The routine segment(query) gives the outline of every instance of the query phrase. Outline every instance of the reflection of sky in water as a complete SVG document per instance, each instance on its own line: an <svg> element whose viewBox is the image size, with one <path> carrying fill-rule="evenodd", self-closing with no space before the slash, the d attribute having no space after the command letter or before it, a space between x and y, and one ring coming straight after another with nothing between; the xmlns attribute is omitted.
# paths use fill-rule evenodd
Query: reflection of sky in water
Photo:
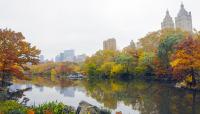
<svg viewBox="0 0 200 114"><path fill-rule="evenodd" d="M89 103L98 107L103 107L103 104L100 103L93 98L87 95L85 90L83 89L85 88L77 87L63 87L65 88L58 87L49 88L51 87L38 86L29 84L24 85L16 84L15 84L10 87L10 90L15 91L13 90L26 88L28 87L32 87L32 90L31 90L24 92L25 97L26 97L30 99L27 104L28 105L38 105L46 102L53 101L64 102L62 103L75 107L76 109L81 101L85 101ZM138 113L140 112L133 110L131 106L126 106L123 102L119 102L117 105L117 107L113 112L113 114L115 114L116 111L122 111L123 114L140 114Z"/></svg>

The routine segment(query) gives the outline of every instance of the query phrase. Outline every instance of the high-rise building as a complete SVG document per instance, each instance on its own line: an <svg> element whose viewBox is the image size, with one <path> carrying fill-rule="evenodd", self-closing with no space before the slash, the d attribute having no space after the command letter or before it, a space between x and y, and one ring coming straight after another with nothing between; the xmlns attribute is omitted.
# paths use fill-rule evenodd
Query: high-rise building
<svg viewBox="0 0 200 114"><path fill-rule="evenodd" d="M129 46L129 47L133 49L136 49L136 46L134 41L132 39Z"/></svg>
<svg viewBox="0 0 200 114"><path fill-rule="evenodd" d="M161 28L163 29L170 28L174 28L174 23L172 17L170 15L168 10L167 9L166 14L165 18L164 18L162 23L161 24Z"/></svg>
<svg viewBox="0 0 200 114"><path fill-rule="evenodd" d="M185 9L183 4L181 4L181 8L176 18L175 19L175 27L176 29L180 29L184 31L191 32L192 32L193 27L192 26L192 17L191 12L187 12ZM161 28L163 29L170 28L174 28L174 22L171 16L170 15L168 10L167 10L165 18L164 18L162 23L161 24Z"/></svg>
<svg viewBox="0 0 200 114"><path fill-rule="evenodd" d="M79 63L80 62L84 62L87 57L86 54L80 54L82 55L77 55L76 58L75 62Z"/></svg>
<svg viewBox="0 0 200 114"><path fill-rule="evenodd" d="M73 62L75 59L75 51L73 50L65 50L65 51L56 56L55 59L56 62L63 62L68 61Z"/></svg>
<svg viewBox="0 0 200 114"><path fill-rule="evenodd" d="M103 50L116 50L116 40L113 38L106 40L103 42Z"/></svg>
<svg viewBox="0 0 200 114"><path fill-rule="evenodd" d="M44 59L44 55L40 55L39 58L39 59L41 63L45 61Z"/></svg>
<svg viewBox="0 0 200 114"><path fill-rule="evenodd" d="M192 17L191 12L187 12L185 9L183 4L181 4L181 8L176 18L175 17L176 28L179 28L185 31L192 32Z"/></svg>
<svg viewBox="0 0 200 114"><path fill-rule="evenodd" d="M73 62L75 58L75 51L73 50L65 50L64 53L64 61L68 61Z"/></svg>
<svg viewBox="0 0 200 114"><path fill-rule="evenodd" d="M60 57L60 55L57 55L55 58L55 62L61 62Z"/></svg>
<svg viewBox="0 0 200 114"><path fill-rule="evenodd" d="M64 53L60 53L60 60L62 63L65 59Z"/></svg>

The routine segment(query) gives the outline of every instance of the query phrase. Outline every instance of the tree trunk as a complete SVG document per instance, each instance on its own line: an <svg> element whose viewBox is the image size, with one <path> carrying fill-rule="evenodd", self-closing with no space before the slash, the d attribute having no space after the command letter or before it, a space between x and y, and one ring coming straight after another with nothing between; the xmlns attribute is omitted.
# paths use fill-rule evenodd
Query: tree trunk
<svg viewBox="0 0 200 114"><path fill-rule="evenodd" d="M1 87L4 87L5 85L5 75L6 75L4 71L3 70L2 74Z"/></svg>
<svg viewBox="0 0 200 114"><path fill-rule="evenodd" d="M192 110L192 114L196 114L196 91L193 91L193 97Z"/></svg>
<svg viewBox="0 0 200 114"><path fill-rule="evenodd" d="M193 87L196 87L196 82L194 69L192 67L191 71L192 79L192 83Z"/></svg>

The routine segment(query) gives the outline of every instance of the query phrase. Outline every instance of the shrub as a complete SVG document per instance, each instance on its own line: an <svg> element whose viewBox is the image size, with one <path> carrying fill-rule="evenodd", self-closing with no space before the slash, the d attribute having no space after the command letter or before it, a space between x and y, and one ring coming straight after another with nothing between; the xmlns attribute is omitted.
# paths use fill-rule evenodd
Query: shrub
<svg viewBox="0 0 200 114"><path fill-rule="evenodd" d="M38 106L39 107L34 106L32 107L35 112L35 114L64 114L68 113L71 114L75 114L75 110L71 107L67 106L62 103L54 102L48 102L50 103L46 103Z"/></svg>
<svg viewBox="0 0 200 114"><path fill-rule="evenodd" d="M17 114L25 114L25 113L27 110L27 108L18 103L17 102L12 100L7 100L9 101L0 101L0 114L3 113L8 114L6 113L10 114L14 114L12 113Z"/></svg>

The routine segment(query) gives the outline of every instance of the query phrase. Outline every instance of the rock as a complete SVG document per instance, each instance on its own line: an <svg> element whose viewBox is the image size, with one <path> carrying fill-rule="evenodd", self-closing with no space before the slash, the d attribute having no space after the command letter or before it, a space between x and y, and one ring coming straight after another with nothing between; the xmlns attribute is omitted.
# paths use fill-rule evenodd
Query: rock
<svg viewBox="0 0 200 114"><path fill-rule="evenodd" d="M115 113L117 114L122 114L122 112L120 111L118 112Z"/></svg>
<svg viewBox="0 0 200 114"><path fill-rule="evenodd" d="M187 87L187 83L184 81L182 82L176 83L175 87L178 88L186 88Z"/></svg>
<svg viewBox="0 0 200 114"><path fill-rule="evenodd" d="M4 91L4 88L0 87L0 91Z"/></svg>
<svg viewBox="0 0 200 114"><path fill-rule="evenodd" d="M180 83L176 83L175 87L177 88L181 88L181 84Z"/></svg>
<svg viewBox="0 0 200 114"><path fill-rule="evenodd" d="M75 110L75 108L70 106L65 106L63 111L64 113L65 114L71 114L73 111L73 114L74 114Z"/></svg>
<svg viewBox="0 0 200 114"><path fill-rule="evenodd" d="M100 111L100 109L99 108L88 103L84 101L82 101L79 103L79 107L77 109L76 114L101 114Z"/></svg>

